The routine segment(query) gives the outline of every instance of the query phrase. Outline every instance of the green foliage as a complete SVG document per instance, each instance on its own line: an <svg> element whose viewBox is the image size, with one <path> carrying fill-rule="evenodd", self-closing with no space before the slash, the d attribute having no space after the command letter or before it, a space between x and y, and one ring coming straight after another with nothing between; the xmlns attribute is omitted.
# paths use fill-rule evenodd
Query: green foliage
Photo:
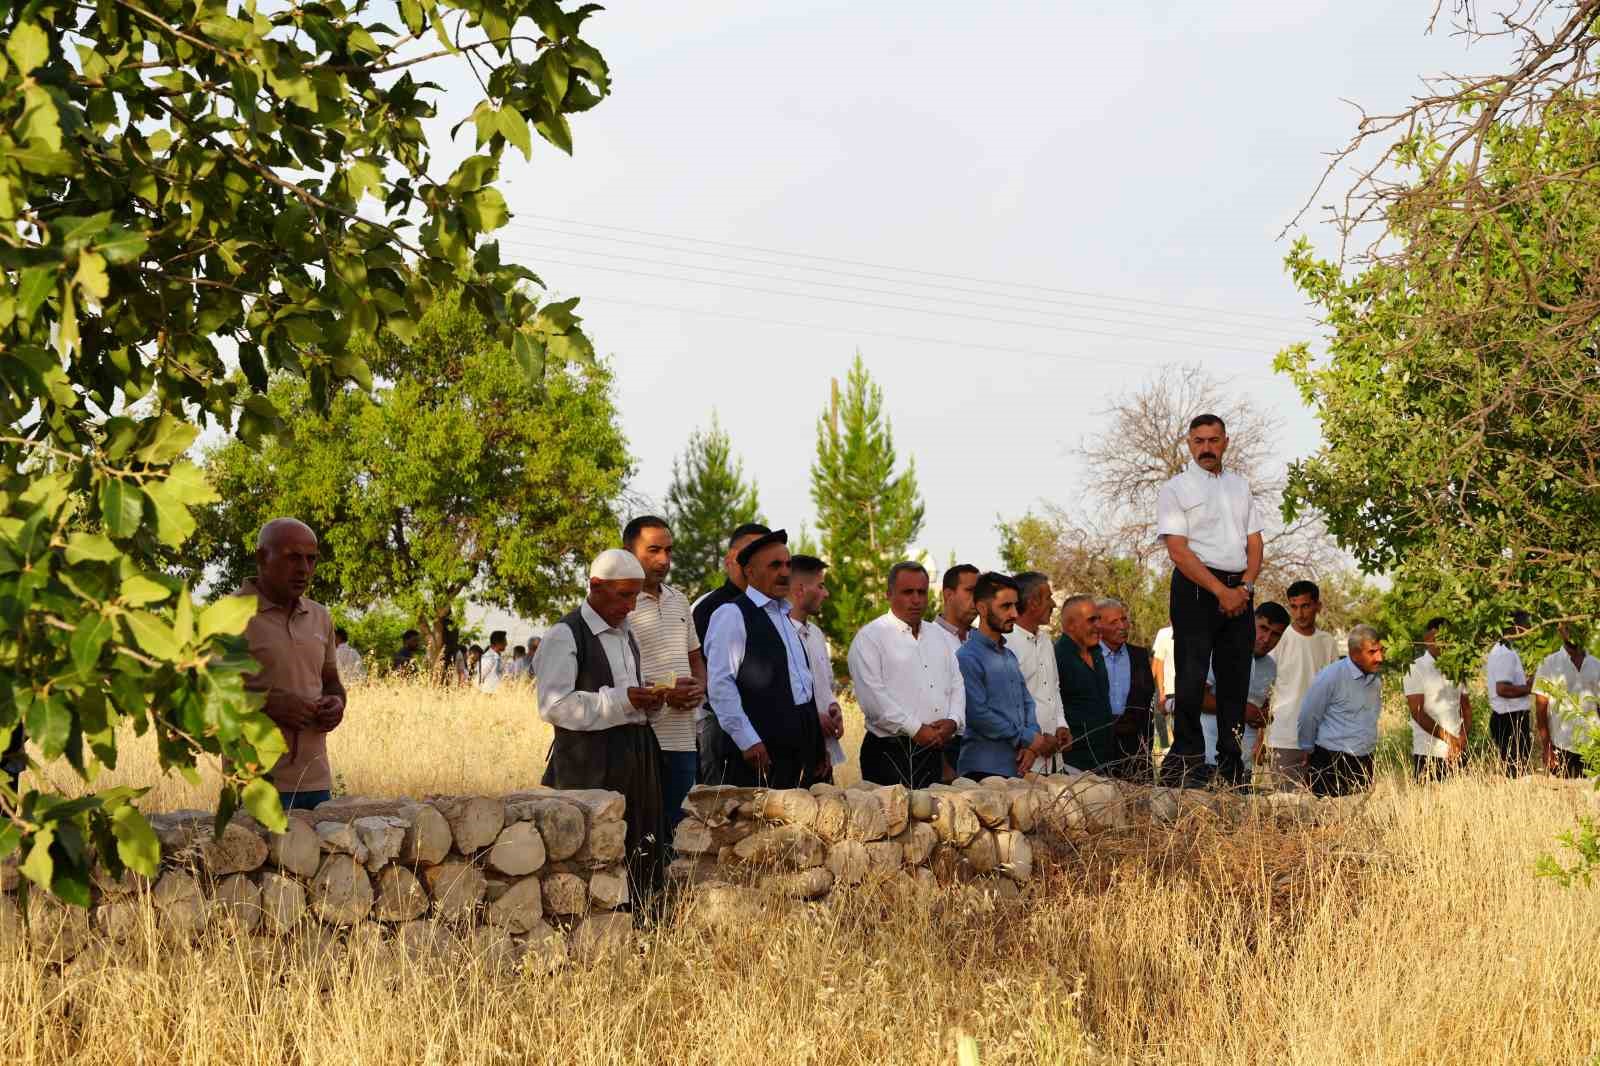
<svg viewBox="0 0 1600 1066"><path fill-rule="evenodd" d="M516 283L534 278L479 238L506 221L504 198L492 187L506 143L530 152L529 125L565 152L572 145L566 115L592 107L610 90L605 61L578 34L593 5L566 11L554 0L400 0L400 29L343 0L259 9L253 1L35 3L0 8L0 435L0 733L22 721L45 761L63 759L87 783L116 761L119 728L156 735L162 767L192 774L198 757L216 757L225 768L218 824L242 803L265 822L282 823L275 792L259 776L283 753L282 736L244 692L241 632L251 607L226 598L201 607L171 568L214 492L196 467L179 459L208 423L255 442L279 425L268 379L283 372L312 409L325 409L342 382L371 383L370 354L411 338L435 290L459 288L531 380L550 362L592 357L570 301L539 306ZM46 791L1 792L0 854L20 851L23 875L72 903L87 904L91 850L110 866L153 872L157 847L127 788L67 800ZM468 54L489 97L475 103L476 149L446 181L433 180L422 121L435 115L441 89L414 76L428 60ZM236 353L239 374L228 374L222 352Z"/></svg>
<svg viewBox="0 0 1600 1066"><path fill-rule="evenodd" d="M1550 854L1541 855L1536 863L1535 870L1537 875L1555 880L1565 888L1579 884L1589 887L1600 868L1600 823L1591 817L1581 816L1576 829L1560 834L1557 839L1565 848L1573 853L1574 862L1568 866Z"/></svg>
<svg viewBox="0 0 1600 1066"><path fill-rule="evenodd" d="M1322 423L1324 447L1292 468L1284 512L1316 507L1339 542L1367 571L1393 574L1393 595L1411 615L1443 614L1459 629L1442 665L1456 673L1503 630L1513 609L1527 608L1552 643L1549 622L1595 617L1600 541L1600 384L1591 314L1570 313L1594 298L1592 265L1600 251L1600 176L1591 165L1600 149L1600 127L1577 102L1548 108L1538 126L1493 125L1483 171L1473 176L1458 162L1442 168L1437 144L1409 143L1400 160L1411 169L1411 189L1433 183L1426 197L1396 196L1386 219L1390 242L1404 251L1348 276L1298 241L1287 260L1298 288L1320 307L1331 331L1327 361L1315 363L1306 344L1280 353L1276 366L1292 377ZM1486 198L1493 206L1473 211L1454 210L1450 204Z"/></svg>
<svg viewBox="0 0 1600 1066"><path fill-rule="evenodd" d="M413 619L394 605L383 602L361 611L356 611L342 605L336 605L331 609L336 626L345 628L351 645L363 656L369 676L386 673L393 656L401 649L403 633L414 625Z"/></svg>
<svg viewBox="0 0 1600 1066"><path fill-rule="evenodd" d="M579 594L579 567L615 539L619 521L615 508L631 466L610 394L611 377L604 365L548 369L540 379L529 378L510 351L495 341L478 309L445 296L425 313L412 344L387 341L362 353L387 384L369 393L351 387L336 395L324 414L314 407L302 381L285 377L268 394L284 415L286 430L259 451L234 440L209 453L205 466L220 499L208 513L190 565L214 569L230 587L251 573L254 531L275 515L290 514L308 522L320 535L324 554L312 595L357 610L389 605L429 636L436 660L445 623L463 594L532 617L561 613Z"/></svg>
<svg viewBox="0 0 1600 1066"><path fill-rule="evenodd" d="M683 454L674 460L672 480L665 499L666 519L672 527L674 542L671 582L693 600L723 582L722 564L730 531L743 523L761 521L756 485L744 480L742 463L734 456L730 439L714 414L708 431L693 430Z"/></svg>
<svg viewBox="0 0 1600 1066"><path fill-rule="evenodd" d="M1047 575L1057 595L1086 594L1119 598L1129 606L1132 642L1148 648L1156 632L1168 623L1170 574L1166 569L1149 566L1117 545L1088 534L1056 513L1040 516L1030 512L1014 522L997 521L1001 558L1012 574L1031 569Z"/></svg>
<svg viewBox="0 0 1600 1066"><path fill-rule="evenodd" d="M835 648L846 649L858 630L887 609L885 581L890 566L907 558L910 545L923 525L924 509L916 481L914 459L899 474L890 424L883 412L883 393L871 379L858 352L841 393L835 380L830 405L818 421L817 455L811 471L811 497L816 510L817 536L828 571L829 596L819 622Z"/></svg>

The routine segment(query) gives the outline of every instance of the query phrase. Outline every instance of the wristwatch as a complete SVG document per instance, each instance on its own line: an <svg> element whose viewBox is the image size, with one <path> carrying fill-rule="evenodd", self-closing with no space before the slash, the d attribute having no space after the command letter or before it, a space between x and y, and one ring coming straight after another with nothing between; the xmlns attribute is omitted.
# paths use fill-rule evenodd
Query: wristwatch
<svg viewBox="0 0 1600 1066"><path fill-rule="evenodd" d="M1253 597L1254 589L1254 582L1242 582L1240 587L1241 587L1246 591L1249 596Z"/></svg>

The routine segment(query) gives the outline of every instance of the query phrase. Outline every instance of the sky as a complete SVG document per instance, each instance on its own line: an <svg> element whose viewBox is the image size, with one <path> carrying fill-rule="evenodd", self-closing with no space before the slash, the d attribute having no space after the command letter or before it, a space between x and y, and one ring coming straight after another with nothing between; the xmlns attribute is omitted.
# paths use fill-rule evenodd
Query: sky
<svg viewBox="0 0 1600 1066"><path fill-rule="evenodd" d="M505 254L532 267L559 296L579 296L588 332L615 367L621 420L638 463L631 490L659 502L690 432L718 415L775 525L811 525L810 474L817 417L857 350L883 391L900 455L914 459L927 511L919 546L934 558L998 564L997 515L1015 517L1045 501L1079 509L1076 442L1101 428L1106 403L1173 363L1198 362L1285 419L1284 460L1317 448L1317 423L1270 361L1281 347L1319 334L1281 266L1289 244L1282 234L1355 124L1354 100L1375 111L1402 107L1427 74L1495 69L1494 51L1427 28L1433 0L1281 3L723 3L620 3L592 17L584 34L610 61L614 94L573 121L575 154L569 158L537 140L531 164L509 152L500 183L515 217L500 234ZM439 131L471 110L477 86L441 77L451 87ZM1303 232L1331 251L1333 236L1314 209ZM470 125L453 151L470 150Z"/></svg>

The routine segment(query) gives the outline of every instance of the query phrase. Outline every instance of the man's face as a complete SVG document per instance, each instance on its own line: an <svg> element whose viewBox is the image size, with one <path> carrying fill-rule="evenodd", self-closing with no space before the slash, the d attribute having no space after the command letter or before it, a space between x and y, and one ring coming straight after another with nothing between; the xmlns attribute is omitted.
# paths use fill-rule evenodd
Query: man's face
<svg viewBox="0 0 1600 1066"><path fill-rule="evenodd" d="M412 632L404 638L404 648L409 651L415 651L420 649L421 643L421 634Z"/></svg>
<svg viewBox="0 0 1600 1066"><path fill-rule="evenodd" d="M1034 629L1047 621L1053 609L1053 591L1047 582L1035 589L1028 602L1019 606L1018 622Z"/></svg>
<svg viewBox="0 0 1600 1066"><path fill-rule="evenodd" d="M1376 673L1384 660L1384 650L1381 641L1372 640L1362 645L1359 650L1350 653L1350 658L1364 673L1371 674Z"/></svg>
<svg viewBox="0 0 1600 1066"><path fill-rule="evenodd" d="M1017 595L1014 589L1000 588L992 599L975 604L974 619L980 611L984 618L984 624L992 631L1003 634L1012 632L1018 612Z"/></svg>
<svg viewBox="0 0 1600 1066"><path fill-rule="evenodd" d="M610 627L620 626L634 608L643 583L640 579L606 580L591 578L589 604Z"/></svg>
<svg viewBox="0 0 1600 1066"><path fill-rule="evenodd" d="M1100 640L1106 644L1113 651L1120 649L1127 641L1130 627L1126 611L1116 607L1106 607L1099 613L1096 625Z"/></svg>
<svg viewBox="0 0 1600 1066"><path fill-rule="evenodd" d="M1290 597L1287 601L1287 608L1290 614L1293 627L1301 633L1308 634L1314 632L1316 620L1321 608L1320 601L1308 593Z"/></svg>
<svg viewBox="0 0 1600 1066"><path fill-rule="evenodd" d="M257 587L273 602L287 604L297 600L304 595L314 574L318 557L318 540L308 529L298 526L283 525L276 528L267 544L256 551L257 573Z"/></svg>
<svg viewBox="0 0 1600 1066"><path fill-rule="evenodd" d="M790 589L790 553L787 547L779 542L765 546L744 565L744 575L749 586L772 598L779 599L786 598Z"/></svg>
<svg viewBox="0 0 1600 1066"><path fill-rule="evenodd" d="M631 550L644 569L651 584L658 585L664 581L670 572L673 544L673 537L670 530L656 527L642 529Z"/></svg>
<svg viewBox="0 0 1600 1066"><path fill-rule="evenodd" d="M978 613L974 598L974 593L978 575L970 573L962 573L958 578L957 588L945 590L943 612L946 619L959 626L971 626L976 618ZM1015 604L1013 594L1013 609Z"/></svg>
<svg viewBox="0 0 1600 1066"><path fill-rule="evenodd" d="M1424 632L1421 639L1421 643L1424 649L1436 659L1439 653L1438 640L1439 635L1437 628L1430 628Z"/></svg>
<svg viewBox="0 0 1600 1066"><path fill-rule="evenodd" d="M1221 468L1223 455L1227 447L1228 440L1222 426L1215 424L1208 424L1196 428L1190 431L1187 438L1188 447L1192 457L1197 464L1209 472L1218 472Z"/></svg>
<svg viewBox="0 0 1600 1066"><path fill-rule="evenodd" d="M747 587L747 579L743 568L739 563L737 558L740 551L760 534L747 534L732 541L724 560L724 571L728 578L736 587L743 589Z"/></svg>
<svg viewBox="0 0 1600 1066"><path fill-rule="evenodd" d="M826 571L820 573L801 576L791 573L789 598L792 605L810 615L818 614L829 593L826 584Z"/></svg>
<svg viewBox="0 0 1600 1066"><path fill-rule="evenodd" d="M890 611L899 619L909 625L917 623L925 613L928 600L929 578L926 573L915 570L905 570L897 574L895 585L890 594Z"/></svg>
<svg viewBox="0 0 1600 1066"><path fill-rule="evenodd" d="M490 648L498 654L503 654L507 646L507 642L503 640L495 642L491 642Z"/></svg>
<svg viewBox="0 0 1600 1066"><path fill-rule="evenodd" d="M1099 629L1100 615L1092 601L1081 601L1064 609L1062 619L1063 632L1082 648L1086 648L1099 639Z"/></svg>
<svg viewBox="0 0 1600 1066"><path fill-rule="evenodd" d="M1259 658L1267 655L1277 646L1287 627L1283 625L1274 623L1263 616L1257 615L1255 619L1256 627L1254 650L1254 655Z"/></svg>

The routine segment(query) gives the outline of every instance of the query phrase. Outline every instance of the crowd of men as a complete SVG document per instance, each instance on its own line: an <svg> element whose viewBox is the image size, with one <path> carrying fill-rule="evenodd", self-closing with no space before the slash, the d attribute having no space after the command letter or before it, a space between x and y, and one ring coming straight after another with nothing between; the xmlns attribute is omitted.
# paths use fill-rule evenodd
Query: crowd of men
<svg viewBox="0 0 1600 1066"><path fill-rule="evenodd" d="M1148 648L1131 643L1129 608L1116 598L1057 594L1042 573L1001 574L959 564L940 575L939 614L928 620L931 574L915 560L896 563L883 575L888 610L853 634L844 659L865 724L857 764L865 780L921 788L942 781L1055 772L1091 772L1175 787L1258 785L1339 796L1371 785L1385 647L1372 626L1354 625L1343 643L1317 625L1321 593L1309 579L1288 586L1285 604L1254 601L1262 562L1261 522L1248 483L1221 465L1228 438L1221 418L1201 414L1189 427L1190 466L1160 489L1156 527L1173 565L1169 625ZM721 586L693 603L670 583L673 533L663 518L641 515L591 563L587 598L549 629L528 660L538 714L555 729L544 783L559 788L607 788L626 796L631 870L643 891L653 885L688 790L697 782L795 788L829 780L846 755L831 652L816 620L828 595L826 560L789 552L787 532L751 522L730 531ZM254 680L291 747L272 775L287 807L312 806L328 797L326 735L343 717L344 699L331 618L303 595L315 563L317 539L302 523L283 518L261 530L257 579L243 590L260 601L247 635L263 670ZM1530 679L1509 640L1528 626L1520 616L1486 662L1491 733L1509 773L1527 766L1537 737L1544 765L1557 774L1582 774L1580 749L1600 698L1600 666L1573 629ZM1464 688L1442 675L1436 661L1443 620L1431 620L1403 686L1412 721L1414 770L1422 781L1446 776L1462 763L1472 714ZM497 631L478 663L505 677L505 634ZM1551 691L1573 694L1579 713L1552 707Z"/></svg>

